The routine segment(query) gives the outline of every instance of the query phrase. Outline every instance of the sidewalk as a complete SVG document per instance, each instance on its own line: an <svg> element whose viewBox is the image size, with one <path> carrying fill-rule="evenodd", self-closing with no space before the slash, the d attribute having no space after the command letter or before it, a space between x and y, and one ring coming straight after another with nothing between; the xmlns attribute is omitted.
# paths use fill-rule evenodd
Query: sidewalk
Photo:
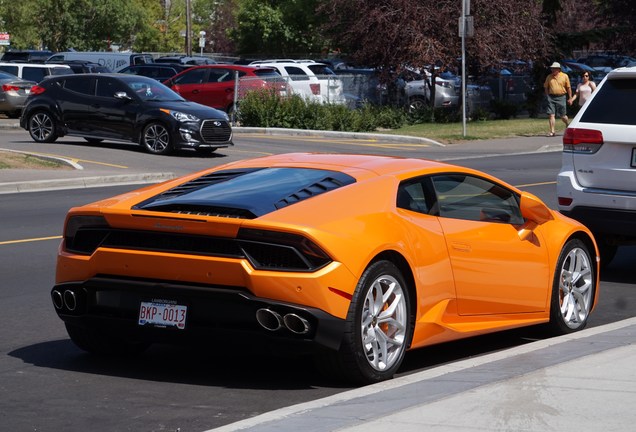
<svg viewBox="0 0 636 432"><path fill-rule="evenodd" d="M475 431L537 432L570 430L587 431L627 431L636 423L636 318L593 328L569 335L538 341L507 350L438 367L386 382L338 394L331 397L277 410L213 430L217 432L241 431L256 432L300 431L307 432L383 432L387 431L414 432L431 431L440 432Z"/></svg>

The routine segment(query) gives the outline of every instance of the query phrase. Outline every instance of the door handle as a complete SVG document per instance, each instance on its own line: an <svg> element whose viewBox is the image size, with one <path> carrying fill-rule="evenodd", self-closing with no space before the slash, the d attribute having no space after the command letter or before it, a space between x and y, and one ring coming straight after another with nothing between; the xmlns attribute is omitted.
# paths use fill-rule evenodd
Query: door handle
<svg viewBox="0 0 636 432"><path fill-rule="evenodd" d="M470 252L472 251L472 247L468 244L467 243L463 243L451 242L451 247L455 250L459 252Z"/></svg>

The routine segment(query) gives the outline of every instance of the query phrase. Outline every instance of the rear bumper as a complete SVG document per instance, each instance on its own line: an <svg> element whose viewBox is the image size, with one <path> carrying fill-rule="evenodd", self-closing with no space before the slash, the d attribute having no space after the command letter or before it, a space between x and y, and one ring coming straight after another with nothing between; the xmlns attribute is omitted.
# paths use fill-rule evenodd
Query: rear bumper
<svg viewBox="0 0 636 432"><path fill-rule="evenodd" d="M84 327L97 329L107 334L122 335L131 340L160 343L209 343L213 334L236 335L235 341L240 343L243 337L247 340L252 337L273 338L285 342L309 343L335 350L339 348L344 328L344 321L317 309L255 297L246 290L229 287L214 287L158 281L136 280L107 277L95 277L83 282L57 284L51 292L57 315L65 322ZM144 326L139 326L139 312L141 301L158 300L175 302L188 307L185 330ZM268 330L258 323L256 314L261 308L273 311L283 317L291 313L307 321L308 330L301 334L292 331L283 324L278 330ZM67 291L72 293L76 303L71 307L64 301L60 306L59 295L64 298Z"/></svg>
<svg viewBox="0 0 636 432"><path fill-rule="evenodd" d="M558 209L561 213L586 225L595 235L612 236L615 240L636 238L636 193L625 191L619 191L589 188L582 187L578 184L572 171L562 171L557 177L557 197L561 199L565 198L571 200L570 205L566 206L560 204Z"/></svg>

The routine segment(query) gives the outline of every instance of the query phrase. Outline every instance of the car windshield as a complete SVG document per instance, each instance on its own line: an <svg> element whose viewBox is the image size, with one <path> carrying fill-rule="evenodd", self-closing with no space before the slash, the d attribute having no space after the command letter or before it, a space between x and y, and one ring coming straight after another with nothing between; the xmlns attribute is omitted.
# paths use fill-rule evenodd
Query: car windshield
<svg viewBox="0 0 636 432"><path fill-rule="evenodd" d="M254 71L255 75L259 76L260 77L281 77L277 70L273 69L268 69L262 68L264 69L259 69Z"/></svg>
<svg viewBox="0 0 636 432"><path fill-rule="evenodd" d="M153 79L135 75L127 75L121 78L135 93L139 97L145 101L160 101L164 102L171 101L186 101L180 95L158 81Z"/></svg>
<svg viewBox="0 0 636 432"><path fill-rule="evenodd" d="M18 77L12 74L2 71L0 71L0 80L5 80L10 79L15 80L19 79Z"/></svg>

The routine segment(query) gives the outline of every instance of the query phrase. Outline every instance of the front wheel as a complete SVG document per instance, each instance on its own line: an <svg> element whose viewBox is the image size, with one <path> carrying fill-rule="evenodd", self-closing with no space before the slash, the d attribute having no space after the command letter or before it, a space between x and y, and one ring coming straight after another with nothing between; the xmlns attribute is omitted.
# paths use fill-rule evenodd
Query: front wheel
<svg viewBox="0 0 636 432"><path fill-rule="evenodd" d="M148 152L153 154L162 155L169 154L172 150L172 145L170 133L163 124L155 122L147 125L144 129L142 135L141 143Z"/></svg>
<svg viewBox="0 0 636 432"><path fill-rule="evenodd" d="M54 120L48 112L44 111L40 111L33 114L28 121L28 130L32 139L38 143L49 143L54 142L57 138L57 128Z"/></svg>
<svg viewBox="0 0 636 432"><path fill-rule="evenodd" d="M556 334L565 334L583 329L586 325L594 302L596 286L595 266L588 248L581 240L574 239L567 242L561 252L558 261L553 284L550 315L550 327Z"/></svg>
<svg viewBox="0 0 636 432"><path fill-rule="evenodd" d="M345 331L340 350L336 353L330 353L331 359L321 359L330 372L350 381L362 384L368 384L378 382L392 378L402 363L411 337L413 320L410 310L410 298L406 282L399 269L390 261L378 261L367 268L360 279L351 302L345 325Z"/></svg>

